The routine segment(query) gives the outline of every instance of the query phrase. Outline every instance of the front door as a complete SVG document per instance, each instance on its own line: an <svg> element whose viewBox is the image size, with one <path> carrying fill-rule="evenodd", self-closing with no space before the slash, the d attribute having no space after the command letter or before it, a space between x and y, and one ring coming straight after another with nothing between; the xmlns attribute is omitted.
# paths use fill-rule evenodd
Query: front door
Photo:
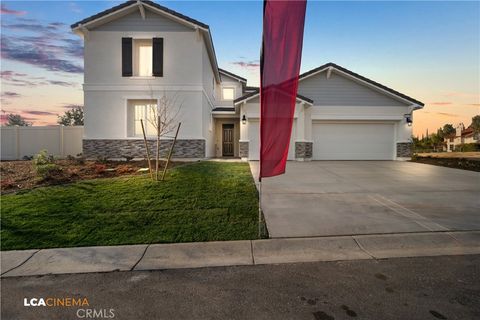
<svg viewBox="0 0 480 320"><path fill-rule="evenodd" d="M222 156L234 156L234 137L233 139L234 131L234 125L232 124L223 124L222 127Z"/></svg>

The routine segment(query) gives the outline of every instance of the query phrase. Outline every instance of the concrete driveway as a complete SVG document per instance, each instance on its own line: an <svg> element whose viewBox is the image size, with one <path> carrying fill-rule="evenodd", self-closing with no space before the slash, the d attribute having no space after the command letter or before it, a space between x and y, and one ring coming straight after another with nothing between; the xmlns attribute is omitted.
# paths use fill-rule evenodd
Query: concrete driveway
<svg viewBox="0 0 480 320"><path fill-rule="evenodd" d="M480 173L416 163L392 161L314 161L310 162L288 162L286 174L278 177L266 178L262 180L262 207L265 215L270 237L298 237L392 233L459 230L480 230ZM252 173L257 180L259 162L250 162Z"/></svg>

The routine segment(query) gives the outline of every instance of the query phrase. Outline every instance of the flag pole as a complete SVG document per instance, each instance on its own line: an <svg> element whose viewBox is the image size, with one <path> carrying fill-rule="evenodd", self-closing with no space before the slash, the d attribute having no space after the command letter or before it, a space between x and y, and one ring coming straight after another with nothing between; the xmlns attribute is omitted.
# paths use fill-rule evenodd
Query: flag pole
<svg viewBox="0 0 480 320"><path fill-rule="evenodd" d="M262 206L262 184L261 177L259 177L259 201L258 218L258 237L261 238L261 224Z"/></svg>

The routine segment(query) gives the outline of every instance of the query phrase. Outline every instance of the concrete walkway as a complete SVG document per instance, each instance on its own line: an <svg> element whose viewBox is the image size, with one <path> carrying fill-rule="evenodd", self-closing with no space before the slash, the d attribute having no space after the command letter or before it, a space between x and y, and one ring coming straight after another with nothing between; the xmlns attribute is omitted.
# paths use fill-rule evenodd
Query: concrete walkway
<svg viewBox="0 0 480 320"><path fill-rule="evenodd" d="M262 184L262 206L270 237L275 238L353 235L364 234L480 230L480 172L475 172L410 162L392 161L322 161L300 162L288 161L285 175L263 179ZM258 161L249 163L254 177L258 177Z"/></svg>
<svg viewBox="0 0 480 320"><path fill-rule="evenodd" d="M166 269L245 265L254 265L305 262L369 259L379 259L401 257L480 254L480 230L471 232L439 232L327 237L277 239L192 243L139 245L102 247L90 247L13 251L4 251L0 252L1 262L1 277L7 277L58 274Z"/></svg>

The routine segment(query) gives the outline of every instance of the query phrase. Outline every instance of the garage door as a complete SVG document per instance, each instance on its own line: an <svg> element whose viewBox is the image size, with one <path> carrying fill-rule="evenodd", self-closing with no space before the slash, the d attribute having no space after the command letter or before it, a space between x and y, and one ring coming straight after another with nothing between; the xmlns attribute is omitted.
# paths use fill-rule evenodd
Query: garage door
<svg viewBox="0 0 480 320"><path fill-rule="evenodd" d="M260 138L259 139L260 131L260 121L255 121L249 120L248 134L249 138L249 160L259 160ZM292 134L289 149L288 160L295 160L295 144L294 144L296 132L296 120L294 120L292 130Z"/></svg>
<svg viewBox="0 0 480 320"><path fill-rule="evenodd" d="M334 123L330 122L315 122L312 129L313 141L313 160L393 160L394 150L394 123L370 123L338 122Z"/></svg>

